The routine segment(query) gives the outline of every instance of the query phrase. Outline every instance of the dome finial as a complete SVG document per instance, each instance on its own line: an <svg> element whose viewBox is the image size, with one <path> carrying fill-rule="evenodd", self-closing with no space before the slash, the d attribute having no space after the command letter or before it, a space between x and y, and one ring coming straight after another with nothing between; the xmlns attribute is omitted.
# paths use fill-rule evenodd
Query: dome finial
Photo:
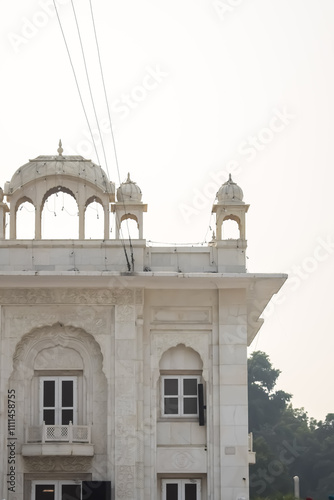
<svg viewBox="0 0 334 500"><path fill-rule="evenodd" d="M62 157L63 150L62 146L62 142L60 138L59 143L59 149L58 147L57 151L60 157L61 155Z"/></svg>
<svg viewBox="0 0 334 500"><path fill-rule="evenodd" d="M117 201L120 202L125 202L123 201L132 202L141 202L142 193L139 187L135 182L131 180L129 172L127 178L120 186L117 190Z"/></svg>
<svg viewBox="0 0 334 500"><path fill-rule="evenodd" d="M243 194L242 189L232 180L232 176L230 173L228 180L222 185L218 191L216 196L219 203L223 203L244 204L243 199Z"/></svg>

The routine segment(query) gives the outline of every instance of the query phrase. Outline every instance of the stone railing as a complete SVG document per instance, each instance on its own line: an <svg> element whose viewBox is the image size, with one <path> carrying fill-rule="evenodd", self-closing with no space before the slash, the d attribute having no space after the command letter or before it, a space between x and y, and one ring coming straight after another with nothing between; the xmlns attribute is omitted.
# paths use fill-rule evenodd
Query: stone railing
<svg viewBox="0 0 334 500"><path fill-rule="evenodd" d="M253 434L252 432L248 434L248 450L249 452L253 452Z"/></svg>
<svg viewBox="0 0 334 500"><path fill-rule="evenodd" d="M44 421L43 424L39 426L31 426L26 429L26 443L43 443L54 442L77 443L91 443L91 430L90 426L74 425L70 421L69 425L46 425Z"/></svg>

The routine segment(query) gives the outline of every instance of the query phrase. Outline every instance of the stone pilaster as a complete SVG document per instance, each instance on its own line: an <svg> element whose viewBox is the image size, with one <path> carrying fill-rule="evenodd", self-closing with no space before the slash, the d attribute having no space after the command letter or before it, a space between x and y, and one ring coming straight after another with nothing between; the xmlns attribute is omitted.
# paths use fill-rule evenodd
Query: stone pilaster
<svg viewBox="0 0 334 500"><path fill-rule="evenodd" d="M115 500L132 500L136 498L136 456L137 448L136 444L137 416L136 393L136 363L137 353L136 336L135 313L135 305L116 305L115 330Z"/></svg>
<svg viewBox="0 0 334 500"><path fill-rule="evenodd" d="M218 497L227 500L234 500L239 497L248 498L248 464L248 442L247 390L247 317L245 290L234 289L236 290L220 291L219 296L219 371L220 427L220 491Z"/></svg>

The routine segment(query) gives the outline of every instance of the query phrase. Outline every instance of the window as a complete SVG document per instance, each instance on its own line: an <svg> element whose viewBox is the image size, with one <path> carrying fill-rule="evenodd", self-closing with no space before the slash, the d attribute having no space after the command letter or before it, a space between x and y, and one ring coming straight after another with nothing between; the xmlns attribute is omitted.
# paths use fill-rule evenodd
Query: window
<svg viewBox="0 0 334 500"><path fill-rule="evenodd" d="M31 500L111 500L111 481L90 481L70 480L53 480L43 479L45 480L32 481Z"/></svg>
<svg viewBox="0 0 334 500"><path fill-rule="evenodd" d="M81 482L69 481L51 481L46 480L42 481L34 481L32 484L32 500L81 500Z"/></svg>
<svg viewBox="0 0 334 500"><path fill-rule="evenodd" d="M167 479L162 481L162 500L200 500L201 496L201 479Z"/></svg>
<svg viewBox="0 0 334 500"><path fill-rule="evenodd" d="M177 376L162 376L162 415L167 416L188 416L193 417L198 415L198 385L200 377L185 375L181 375Z"/></svg>
<svg viewBox="0 0 334 500"><path fill-rule="evenodd" d="M75 425L77 422L77 377L48 377L40 377L40 421L43 422L47 425L68 425L70 421Z"/></svg>

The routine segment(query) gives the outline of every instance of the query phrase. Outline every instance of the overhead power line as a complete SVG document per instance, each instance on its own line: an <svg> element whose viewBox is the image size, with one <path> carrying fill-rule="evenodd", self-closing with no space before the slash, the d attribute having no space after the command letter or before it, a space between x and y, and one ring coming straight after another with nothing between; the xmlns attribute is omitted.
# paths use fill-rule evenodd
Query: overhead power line
<svg viewBox="0 0 334 500"><path fill-rule="evenodd" d="M60 27L67 52L76 84L77 89L90 133L98 162L101 165L93 134L91 128L88 117L83 100L75 70L60 18L55 1L53 1L58 21ZM113 130L112 129L112 125L109 106L106 91L102 67L94 19L92 5L90 0L93 25L98 54L100 68L104 91L110 124L112 138L115 158L119 181L121 184L120 177L120 173ZM102 146L109 180L110 180L109 175L105 151L101 134L95 106L90 84L87 66L82 42L80 32L73 2L73 0L71 0L73 10L75 19L82 52L89 89L100 136ZM133 249L127 220L128 233L131 256L131 266L130 264L122 234L122 229L120 223L119 225L122 244L124 250L128 271L134 271L134 262ZM126 206L123 198L124 211L126 214Z"/></svg>
<svg viewBox="0 0 334 500"><path fill-rule="evenodd" d="M118 158L115 139L112 123L110 109L106 89L104 76L101 59L99 45L97 35L95 22L92 4L92 0L89 0L90 4L91 14L96 44L98 56L100 70L106 104L111 133L113 145L115 161L116 166L118 175L119 184L121 184L121 179ZM128 219L126 219L128 233L129 243L131 255L131 267L134 271L134 259L132 243L129 228ZM126 208L125 203L123 197L123 203L124 211L126 214ZM120 231L122 226L119 223ZM128 266L129 268L129 263L127 258Z"/></svg>
<svg viewBox="0 0 334 500"><path fill-rule="evenodd" d="M58 21L62 34L65 45L69 59L72 69L73 74L76 84L77 89L80 99L83 110L86 120L90 133L92 141L95 151L97 158L99 164L101 164L95 142L92 132L88 117L82 97L78 81L72 60L69 49L66 39L65 35L59 15L55 0L53 0L53 2L55 9Z"/></svg>
<svg viewBox="0 0 334 500"><path fill-rule="evenodd" d="M88 86L95 117L100 139L103 152L108 178L110 182L110 179L108 165L104 144L103 139L100 128L99 121L97 114L95 105L89 77L84 49L81 36L78 22L74 5L73 0L71 0L71 3L73 11L77 29L83 59L85 70Z"/></svg>

